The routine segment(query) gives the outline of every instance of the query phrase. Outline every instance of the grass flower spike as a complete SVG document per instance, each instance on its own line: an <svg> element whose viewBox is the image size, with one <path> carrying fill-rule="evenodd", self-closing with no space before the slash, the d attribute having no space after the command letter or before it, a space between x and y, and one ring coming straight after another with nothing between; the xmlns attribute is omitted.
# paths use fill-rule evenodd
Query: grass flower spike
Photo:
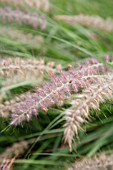
<svg viewBox="0 0 113 170"><path fill-rule="evenodd" d="M49 0L18 0L20 1L16 0L2 0L0 1L4 4L12 5L18 7L16 6L20 7L18 6L23 7L30 7L35 8L39 10L41 10L47 12L50 10L50 5Z"/></svg>
<svg viewBox="0 0 113 170"><path fill-rule="evenodd" d="M27 24L30 25L35 28L40 27L42 30L46 28L46 20L44 16L40 16L36 13L32 14L29 14L29 13L18 10L13 10L10 8L0 8L0 18L3 22L7 22L7 21L11 23L14 22L15 22L21 25L23 24Z"/></svg>
<svg viewBox="0 0 113 170"><path fill-rule="evenodd" d="M106 98L109 99L113 98L112 97L113 87L113 72L112 75L108 75L101 79L100 78L96 80L97 82L91 85L85 89L82 93L80 98L71 102L72 106L64 112L64 118L66 122L64 126L65 127L64 138L65 142L68 142L68 144L70 148L71 151L72 147L72 142L74 138L74 137L78 135L78 129L82 123L84 123L89 116L89 114L90 108L97 109L99 109L99 104L104 102Z"/></svg>
<svg viewBox="0 0 113 170"><path fill-rule="evenodd" d="M95 77L94 79L91 75L96 75L100 72L103 71L103 67L105 67L100 63L98 63L85 68L84 68L80 71L75 70L72 66L69 71L61 71L63 72L59 75L52 78L50 83L47 83L43 86L35 91L35 93L31 94L26 100L20 103L19 104L12 115L12 118L11 125L16 125L20 124L24 121L27 120L29 121L32 117L33 115L37 116L40 109L41 110L48 111L48 108L58 104L63 101L74 93L78 93L79 90L83 88L85 88L91 83L95 81ZM91 78L88 77L91 76Z"/></svg>
<svg viewBox="0 0 113 170"><path fill-rule="evenodd" d="M44 72L48 73L53 74L57 71L61 71L62 68L61 65L57 65L55 69L54 66L54 62L48 62L47 64L42 60L30 59L26 60L18 58L12 59L13 58L9 58L2 60L0 64L0 75L3 76L12 77L12 76L17 74L18 73L25 75L29 74L27 73L29 72L33 73L35 75L39 74L43 74Z"/></svg>
<svg viewBox="0 0 113 170"><path fill-rule="evenodd" d="M61 15L60 17L60 15L55 17L56 20L63 21L72 25L79 24L87 26L89 26L100 29L107 31L112 31L113 29L113 23L112 19L107 19L105 20L99 16L90 16L81 14L79 15L71 16L65 15Z"/></svg>

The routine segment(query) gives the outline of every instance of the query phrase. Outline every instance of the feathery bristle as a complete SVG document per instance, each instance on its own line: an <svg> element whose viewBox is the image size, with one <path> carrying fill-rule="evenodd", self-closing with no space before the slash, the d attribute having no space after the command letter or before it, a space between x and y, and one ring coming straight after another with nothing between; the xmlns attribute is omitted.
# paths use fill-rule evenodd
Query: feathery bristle
<svg viewBox="0 0 113 170"><path fill-rule="evenodd" d="M97 109L99 108L99 104L105 101L106 98L109 99L112 97L113 87L113 73L111 74L105 75L105 77L99 78L97 79L95 83L86 88L82 93L82 94L81 98L71 101L72 107L68 109L64 112L64 117L65 121L66 121L64 125L65 129L64 134L64 141L65 141L66 143L67 141L71 151L72 147L72 142L74 138L74 137L78 135L78 129L82 123L84 123L89 116L89 112L90 108Z"/></svg>

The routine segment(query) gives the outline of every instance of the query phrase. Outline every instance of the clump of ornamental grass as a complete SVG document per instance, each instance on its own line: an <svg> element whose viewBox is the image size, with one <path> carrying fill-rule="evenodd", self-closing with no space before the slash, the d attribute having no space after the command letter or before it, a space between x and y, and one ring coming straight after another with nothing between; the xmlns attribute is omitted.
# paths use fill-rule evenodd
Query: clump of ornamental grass
<svg viewBox="0 0 113 170"><path fill-rule="evenodd" d="M89 117L89 112L90 108L97 109L99 108L99 103L103 102L107 98L109 99L112 95L112 90L113 84L112 82L113 78L113 74L111 70L107 66L100 62L96 59L90 59L84 64L79 65L78 69L74 69L71 65L68 71L61 70L60 66L55 67L61 71L58 76L56 73L52 78L50 82L46 83L37 89L33 92L24 95L23 100L19 100L22 98L15 98L14 100L8 101L4 104L0 104L1 110L1 115L7 115L11 114L11 120L10 125L16 126L23 123L23 121L30 121L33 116L37 116L40 110L47 112L49 107L52 107L60 103L64 103L65 99L70 99L75 93L75 97L80 91L82 91L81 98L76 100L74 99L71 103L71 108L67 109L64 113L65 124L64 125L65 129L64 134L64 141L68 143L71 151L72 147L72 142L74 138L78 133L78 129L82 123L84 123ZM19 68L20 70L24 69L37 68L37 61L31 61L27 62L19 60L13 62L9 60L3 63L1 68L5 68L9 73L11 69L13 72ZM51 62L46 65L52 68L54 64ZM107 62L109 61L108 56L105 61ZM107 72L109 73L107 76ZM109 76L110 74L111 72L111 76ZM31 64L31 68L30 65L28 65Z"/></svg>
<svg viewBox="0 0 113 170"><path fill-rule="evenodd" d="M15 126L21 124L24 120L30 121L33 116L37 116L39 111L40 110L44 110L46 113L48 110L48 108L57 105L59 105L59 103L62 103L65 99L70 97L73 93L78 93L81 89L85 88L90 84L94 82L98 74L104 71L106 71L107 68L103 64L98 62L99 63L89 65L84 68L80 70L76 70L72 67L68 70L70 71L63 71L59 74L61 75L55 75L51 80L51 82L46 83L41 87L37 89L36 90L34 93L28 96L27 100L20 102L13 112L11 121L10 125L14 125ZM94 77L92 76L91 75L95 75ZM90 74L90 78L89 77Z"/></svg>
<svg viewBox="0 0 113 170"><path fill-rule="evenodd" d="M112 170L113 166L113 156L112 152L111 154L106 154L103 153L99 154L99 155L89 159L87 158L81 159L77 161L76 159L75 164L76 165L72 165L74 166L68 168L67 170L80 170L78 169L83 170Z"/></svg>
<svg viewBox="0 0 113 170"><path fill-rule="evenodd" d="M78 134L78 128L80 128L81 124L83 124L89 118L89 114L90 108L97 109L99 109L99 104L104 102L106 98L107 99L111 99L113 97L112 92L113 94L113 73L110 74L101 76L97 78L95 83L91 84L84 90L82 92L79 98L77 99L72 100L70 104L72 105L71 107L64 112L64 117L65 121L66 121L64 125L65 129L64 134L64 141L67 142L70 148L71 151L72 149L72 142Z"/></svg>
<svg viewBox="0 0 113 170"><path fill-rule="evenodd" d="M80 14L78 15L71 16L67 15L63 15L55 16L55 19L59 21L63 21L72 25L74 25L78 24L92 27L99 29L101 29L107 31L111 31L109 32L113 31L113 20L109 18L108 19L104 19L99 16L92 16Z"/></svg>
<svg viewBox="0 0 113 170"><path fill-rule="evenodd" d="M13 10L10 8L0 8L0 17L1 21L5 22L4 23L8 22L10 23L14 23L14 22L19 24L20 25L27 24L33 27L34 28L38 28L38 27L43 30L46 29L46 20L45 16L38 15L37 13L32 13L32 14L27 12L23 12L23 11L16 9L18 10Z"/></svg>
<svg viewBox="0 0 113 170"><path fill-rule="evenodd" d="M31 7L42 11L49 12L50 8L50 5L49 0L1 0L0 2L6 5L12 5L16 7Z"/></svg>

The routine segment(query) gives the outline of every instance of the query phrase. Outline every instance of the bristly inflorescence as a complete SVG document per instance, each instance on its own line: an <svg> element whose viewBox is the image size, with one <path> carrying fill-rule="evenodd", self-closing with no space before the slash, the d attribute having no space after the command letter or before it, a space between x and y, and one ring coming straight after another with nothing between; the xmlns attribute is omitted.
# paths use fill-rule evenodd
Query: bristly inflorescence
<svg viewBox="0 0 113 170"><path fill-rule="evenodd" d="M18 6L23 7L28 7L37 8L38 10L42 10L48 12L50 8L50 5L49 0L1 0L1 2L6 4L15 6L18 7L16 6L20 7Z"/></svg>
<svg viewBox="0 0 113 170"><path fill-rule="evenodd" d="M46 20L45 16L41 16L36 13L32 14L28 13L29 12L24 12L20 10L13 10L10 8L0 8L0 19L4 22L8 22L6 21L11 22L9 23L15 22L21 25L22 24L26 24L30 25L35 28L39 27L40 28L43 30L46 29Z"/></svg>
<svg viewBox="0 0 113 170"><path fill-rule="evenodd" d="M31 92L26 92L28 93L24 93L20 95L19 95L12 99L8 101L3 102L5 103L0 104L0 117L9 117L14 111L14 109L19 105L17 104L27 99L30 94L31 96Z"/></svg>
<svg viewBox="0 0 113 170"><path fill-rule="evenodd" d="M64 112L64 117L65 121L66 121L64 125L65 129L64 134L64 139L66 143L67 141L70 148L71 151L72 147L72 142L74 139L78 134L78 128L80 128L80 125L85 122L88 117L89 119L89 112L90 108L97 109L99 109L99 104L105 101L106 97L107 99L111 99L112 98L113 86L113 73L106 75L98 78L95 83L94 83L88 87L84 90L83 91L80 98L79 99L75 99L71 101L71 104L72 106Z"/></svg>
<svg viewBox="0 0 113 170"><path fill-rule="evenodd" d="M37 116L40 109L41 110L48 111L48 108L55 105L59 104L59 103L64 101L66 98L70 97L73 93L77 93L80 89L85 88L90 84L94 82L95 81L98 74L106 70L106 68L103 64L98 62L99 63L93 64L91 64L80 70L75 70L72 66L69 71L61 71L63 72L59 75L55 76L51 79L51 82L45 84L42 88L38 88L33 94L29 95L27 99L24 101L19 103L18 105L19 106L15 108L13 113L12 115L12 119L10 125L15 125L15 126L22 123L22 122L26 120L29 121L32 117L33 115Z"/></svg>
<svg viewBox="0 0 113 170"><path fill-rule="evenodd" d="M7 148L6 149L0 156L0 160L1 164L0 165L0 170L12 170L12 167L15 160L16 159L23 155L24 153L28 148L29 147L29 143L26 141L20 141L22 142L15 143L11 146Z"/></svg>
<svg viewBox="0 0 113 170"><path fill-rule="evenodd" d="M51 62L45 63L44 60L28 59L27 60L18 58L13 59L11 58L6 58L8 59L1 60L0 67L0 75L3 76L11 77L16 74L21 73L19 74L23 74L25 75L29 73L27 72L30 72L36 75L39 74L43 74L44 72L48 73L53 74L57 71L61 71L62 68L61 65L57 65L54 69L54 62Z"/></svg>
<svg viewBox="0 0 113 170"><path fill-rule="evenodd" d="M74 165L73 166L68 168L67 170L80 170L78 169L83 170L112 170L113 168L113 155L112 153L108 154L102 153L92 158L86 158L78 160L76 160Z"/></svg>
<svg viewBox="0 0 113 170"><path fill-rule="evenodd" d="M79 15L72 16L66 15L60 15L55 17L55 19L60 20L58 21L63 21L72 25L77 24L86 25L84 26L89 26L100 29L107 31L111 31L113 30L113 26L112 22L113 23L112 19L109 19L109 18L105 20L106 19L104 19L99 16L90 16L81 14Z"/></svg>
<svg viewBox="0 0 113 170"><path fill-rule="evenodd" d="M49 78L55 74L61 72L62 68L63 67L59 64L60 65L55 65L54 62L47 62L47 64L44 60L28 59L12 58L8 57L10 58L6 58L3 60L1 60L0 67L0 78L2 78L1 86L0 91L0 100L2 104L0 104L0 108L1 108L0 112L0 116L5 117L11 113L8 113L7 106L5 110L4 107L5 107L3 101L6 100L7 96L10 92L11 88L16 88L24 85L28 85L35 87L39 86L44 80L46 75L46 78ZM12 101L10 107L12 108Z"/></svg>
<svg viewBox="0 0 113 170"><path fill-rule="evenodd" d="M10 159L14 157L17 158L21 156L28 148L29 147L29 143L26 141L20 141L22 142L15 143L10 147L7 148L0 156L0 160L3 160L5 158L6 159Z"/></svg>

